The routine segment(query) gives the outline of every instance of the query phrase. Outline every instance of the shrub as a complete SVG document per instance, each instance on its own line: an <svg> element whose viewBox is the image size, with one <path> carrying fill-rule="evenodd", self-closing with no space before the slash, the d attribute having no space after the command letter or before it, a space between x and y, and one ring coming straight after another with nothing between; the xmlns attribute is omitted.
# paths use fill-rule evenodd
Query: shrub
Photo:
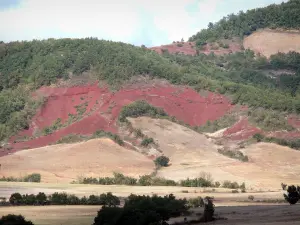
<svg viewBox="0 0 300 225"><path fill-rule="evenodd" d="M204 203L203 198L199 197L195 198L192 198L188 200L188 207L190 208L194 208L203 207L204 205Z"/></svg>
<svg viewBox="0 0 300 225"><path fill-rule="evenodd" d="M240 192L236 189L231 191L233 192L231 193L238 193Z"/></svg>
<svg viewBox="0 0 300 225"><path fill-rule="evenodd" d="M223 150L219 149L218 151L219 153L229 157L232 158L237 159L243 162L248 162L249 160L248 156L244 155L241 151L237 151L225 150L225 149Z"/></svg>
<svg viewBox="0 0 300 225"><path fill-rule="evenodd" d="M25 177L24 178L24 182L37 182L37 183L41 182L41 175L37 173L33 173L33 174L28 175Z"/></svg>
<svg viewBox="0 0 300 225"><path fill-rule="evenodd" d="M30 221L25 220L25 219L22 215L18 215L11 214L4 216L0 219L0 225L32 225L34 224Z"/></svg>
<svg viewBox="0 0 300 225"><path fill-rule="evenodd" d="M150 144L155 142L154 141L153 138L150 138L146 137L146 139L145 137L141 143L142 146L146 147Z"/></svg>
<svg viewBox="0 0 300 225"><path fill-rule="evenodd" d="M241 186L236 182L232 182L227 180L225 182L224 180L222 187L224 188L237 189Z"/></svg>
<svg viewBox="0 0 300 225"><path fill-rule="evenodd" d="M254 200L254 196L253 195L249 195L248 198L249 200L253 201Z"/></svg>
<svg viewBox="0 0 300 225"><path fill-rule="evenodd" d="M170 161L168 157L164 156L161 156L157 157L154 161L155 165L159 167L167 167L169 163L169 161Z"/></svg>

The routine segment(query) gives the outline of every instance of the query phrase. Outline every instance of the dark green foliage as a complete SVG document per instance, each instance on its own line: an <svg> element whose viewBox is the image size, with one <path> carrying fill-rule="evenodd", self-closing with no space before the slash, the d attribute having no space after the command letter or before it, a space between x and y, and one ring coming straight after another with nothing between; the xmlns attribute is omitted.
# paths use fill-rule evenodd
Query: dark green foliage
<svg viewBox="0 0 300 225"><path fill-rule="evenodd" d="M188 41L195 41L201 43L203 43L207 41L212 42L217 39L227 39L233 37L242 37L245 35L249 35L258 29L265 28L271 28L300 29L300 0L291 0L286 3L284 3L277 5L273 4L268 6L268 7L249 10L246 12L240 11L237 15L231 14L226 17L215 23L210 23L207 29L203 29L195 35L194 34Z"/></svg>
<svg viewBox="0 0 300 225"><path fill-rule="evenodd" d="M41 175L37 173L32 173L34 174L30 174L22 178L6 177L4 177L0 178L0 181L13 182L34 182L38 183L41 182Z"/></svg>
<svg viewBox="0 0 300 225"><path fill-rule="evenodd" d="M150 144L155 142L154 141L153 138L149 138L147 137L143 139L141 143L142 146L146 147Z"/></svg>
<svg viewBox="0 0 300 225"><path fill-rule="evenodd" d="M149 186L172 186L195 187L217 187L217 188L221 186L220 182L213 182L213 180L209 174L203 173L197 178L192 179L188 178L179 182L172 180L167 179L153 176L154 175L144 175L137 179L130 177L124 175L119 173L114 173L114 177L106 177L97 179L92 177L80 179L78 183L87 184L113 185L117 184L120 185L126 185ZM225 181L222 188L226 188L237 189L235 188L245 189L245 182L240 185L235 182Z"/></svg>
<svg viewBox="0 0 300 225"><path fill-rule="evenodd" d="M102 225L106 224L113 225L137 225L162 224L170 218L179 216L187 211L186 200L184 199L177 199L172 195L161 197L155 196L155 195L151 197L147 196L142 196L130 195L126 201L123 208L117 208L103 207L98 213L94 220L94 225Z"/></svg>
<svg viewBox="0 0 300 225"><path fill-rule="evenodd" d="M22 195L18 193L15 193L11 195L9 200L10 204L15 206L16 205L102 205L112 207L116 207L114 206L120 205L120 201L118 197L113 195L111 192L104 194L99 195L101 196L91 195L87 198L86 197L80 198L74 195L70 195L64 192L60 193L56 192L52 194L47 197L44 192L40 192L37 195L31 194Z"/></svg>
<svg viewBox="0 0 300 225"><path fill-rule="evenodd" d="M33 173L35 174L31 174L24 177L24 182L34 182L38 183L41 182L41 175L37 173Z"/></svg>
<svg viewBox="0 0 300 225"><path fill-rule="evenodd" d="M237 159L243 162L247 162L249 161L248 156L244 155L241 151L236 151L228 150L224 149L224 150L219 149L218 151L219 153L229 157L232 158Z"/></svg>
<svg viewBox="0 0 300 225"><path fill-rule="evenodd" d="M168 157L164 156L161 156L157 157L154 161L155 165L159 167L167 167L169 163L170 159Z"/></svg>
<svg viewBox="0 0 300 225"><path fill-rule="evenodd" d="M12 205L19 205L23 204L23 198L21 194L19 193L14 193L10 196L9 201Z"/></svg>
<svg viewBox="0 0 300 225"><path fill-rule="evenodd" d="M126 117L134 117L134 118L142 116L157 117L163 116L167 116L163 109L154 107L149 104L145 101L141 100L143 101L137 101L133 103L123 107L121 111L119 116L119 120L122 122L124 122L126 121Z"/></svg>
<svg viewBox="0 0 300 225"><path fill-rule="evenodd" d="M125 145L124 144L124 142L119 135L111 133L112 132L108 132L101 130L99 130L94 133L92 138L96 138L107 137L111 139L115 142L121 146Z"/></svg>
<svg viewBox="0 0 300 225"><path fill-rule="evenodd" d="M265 137L264 135L260 134L256 134L252 137L258 142L264 142L275 143L283 146L287 146L294 149L299 150L300 150L300 139L292 139L288 140L272 137Z"/></svg>
<svg viewBox="0 0 300 225"><path fill-rule="evenodd" d="M300 199L300 188L298 185L297 187L293 185L290 186L289 185L287 189L288 195L284 194L284 196L285 200L291 204L292 206L292 204L296 204Z"/></svg>
<svg viewBox="0 0 300 225"><path fill-rule="evenodd" d="M10 215L2 216L2 218L0 220L0 225L32 225L34 224L30 221L25 220L25 219L22 215L18 215L8 214Z"/></svg>
<svg viewBox="0 0 300 225"><path fill-rule="evenodd" d="M225 181L224 181L222 186L223 188L236 189L240 188L242 186L243 188L245 184L244 183L240 186L237 182L232 182L227 180Z"/></svg>

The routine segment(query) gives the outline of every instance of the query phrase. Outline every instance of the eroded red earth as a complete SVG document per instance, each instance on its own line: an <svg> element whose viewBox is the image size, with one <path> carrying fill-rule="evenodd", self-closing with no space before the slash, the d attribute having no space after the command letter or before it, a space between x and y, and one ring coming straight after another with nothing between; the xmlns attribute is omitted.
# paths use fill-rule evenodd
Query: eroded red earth
<svg viewBox="0 0 300 225"><path fill-rule="evenodd" d="M43 107L37 113L34 117L28 130L21 131L18 136L11 138L11 144L14 150L18 150L26 148L37 148L57 142L60 138L70 134L75 134L88 135L93 133L98 130L110 131L114 133L118 132L117 120L122 107L135 101L140 100L145 100L150 104L154 106L163 108L170 116L175 116L177 119L193 126L205 124L207 120L213 121L221 117L232 108L230 101L226 97L212 93L208 93L205 97L200 95L192 89L187 87L178 87L167 85L143 86L139 88L130 88L122 89L114 93L107 88L99 88L97 84L94 85L64 88L43 87L36 93L45 96L47 100ZM62 128L49 135L37 137L31 140L23 141L16 141L21 137L32 137L47 127L51 126L59 117L63 124L67 124L70 114L78 115L78 106L84 106L85 110L81 116L80 120Z"/></svg>
<svg viewBox="0 0 300 225"><path fill-rule="evenodd" d="M194 42L185 42L181 43L173 43L168 45L164 45L150 48L160 54L165 50L167 50L170 54L174 54L179 53L187 55L196 55L196 51L195 44ZM212 52L217 55L223 55L241 51L241 47L240 44L234 42L229 44L229 48L224 48L214 49L209 45L205 45L203 49L204 50L202 50L198 52L203 53L207 55L211 53Z"/></svg>

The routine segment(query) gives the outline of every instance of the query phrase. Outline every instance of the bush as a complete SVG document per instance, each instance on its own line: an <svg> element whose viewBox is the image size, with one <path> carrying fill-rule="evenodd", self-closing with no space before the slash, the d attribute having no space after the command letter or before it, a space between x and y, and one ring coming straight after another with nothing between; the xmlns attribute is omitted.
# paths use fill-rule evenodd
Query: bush
<svg viewBox="0 0 300 225"><path fill-rule="evenodd" d="M240 192L236 189L231 191L233 192L231 193L238 193Z"/></svg>
<svg viewBox="0 0 300 225"><path fill-rule="evenodd" d="M254 196L253 195L249 195L248 198L249 200L253 201L254 200Z"/></svg>
<svg viewBox="0 0 300 225"><path fill-rule="evenodd" d="M194 208L203 207L204 205L204 203L203 198L199 197L195 198L192 198L188 200L188 207L190 208Z"/></svg>
<svg viewBox="0 0 300 225"><path fill-rule="evenodd" d="M35 174L31 174L25 177L24 178L24 182L33 182L40 183L41 181L41 175L37 173L33 173Z"/></svg>
<svg viewBox="0 0 300 225"><path fill-rule="evenodd" d="M157 157L154 161L155 165L158 167L167 167L169 163L170 159L168 157L164 156L161 156Z"/></svg>
<svg viewBox="0 0 300 225"><path fill-rule="evenodd" d="M24 217L22 215L18 215L8 214L10 215L2 216L2 218L0 220L0 225L32 225L34 224L30 221L26 221Z"/></svg>
<svg viewBox="0 0 300 225"><path fill-rule="evenodd" d="M22 178L6 177L4 177L0 178L0 181L13 182L35 182L39 183L41 180L41 175L37 173L32 173L34 174L30 174Z"/></svg>
<svg viewBox="0 0 300 225"><path fill-rule="evenodd" d="M155 142L154 141L153 138L150 138L146 137L146 139L145 137L141 143L142 146L146 147L150 144Z"/></svg>
<svg viewBox="0 0 300 225"><path fill-rule="evenodd" d="M119 121L122 122L126 122L126 117L134 117L134 118L142 116L156 117L163 116L167 116L163 109L154 107L149 104L145 101L141 100L143 101L137 101L128 105L123 107L119 115Z"/></svg>
<svg viewBox="0 0 300 225"><path fill-rule="evenodd" d="M225 188L233 189L237 189L241 186L236 182L233 182L226 180L225 182L224 180L222 187Z"/></svg>
<svg viewBox="0 0 300 225"><path fill-rule="evenodd" d="M223 150L222 150L220 148L218 151L219 153L229 157L232 158L237 159L243 162L248 162L249 160L248 156L246 156L240 151Z"/></svg>

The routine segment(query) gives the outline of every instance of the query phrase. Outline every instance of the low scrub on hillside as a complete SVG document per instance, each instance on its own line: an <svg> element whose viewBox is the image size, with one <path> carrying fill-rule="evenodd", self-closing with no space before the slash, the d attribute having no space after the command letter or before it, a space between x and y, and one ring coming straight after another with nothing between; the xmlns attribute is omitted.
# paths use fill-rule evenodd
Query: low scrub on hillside
<svg viewBox="0 0 300 225"><path fill-rule="evenodd" d="M110 192L103 194L99 196L95 195L90 195L89 197L85 197L80 198L72 194L71 195L64 192L60 193L56 192L47 196L44 192L40 192L36 195L32 194L28 195L29 194L22 195L19 193L14 193L10 196L9 200L9 204L14 206L27 205L97 205L112 206L116 206L120 204L119 198L115 196ZM2 204L7 204L6 202Z"/></svg>
<svg viewBox="0 0 300 225"><path fill-rule="evenodd" d="M260 109L250 110L248 112L249 120L258 127L266 131L286 130L291 131L295 129L290 125L289 125L287 120L287 116L277 111L268 110L261 108Z"/></svg>
<svg viewBox="0 0 300 225"><path fill-rule="evenodd" d="M56 144L69 143L74 143L78 142L85 141L98 138L108 138L112 140L119 145L122 146L124 145L124 142L120 136L116 134L102 130L95 131L93 135L85 136L74 134L70 134L61 138L61 139L56 142Z"/></svg>
<svg viewBox="0 0 300 225"><path fill-rule="evenodd" d="M207 132L212 133L218 131L218 130L230 127L236 123L237 121L237 120L236 116L231 114L227 114L217 120L213 121L210 121L208 120L205 125L201 126L197 128L197 131L202 132Z"/></svg>
<svg viewBox="0 0 300 225"><path fill-rule="evenodd" d="M220 187L221 183L217 181L215 183L209 173L203 173L197 178L192 179L188 178L184 180L177 182L173 180L157 177L150 175L144 175L136 179L132 177L126 176L120 173L114 173L114 177L95 178L91 177L82 177L78 179L78 183L85 184L113 185L117 185L150 186L171 186L194 187ZM236 189L238 188L245 189L245 183L242 183L240 186L237 182L225 181L222 186L224 188Z"/></svg>
<svg viewBox="0 0 300 225"><path fill-rule="evenodd" d="M37 173L32 173L34 174L30 174L25 176L21 178L9 177L4 177L0 178L0 183L1 181L12 182L33 182L37 183L41 182L41 175Z"/></svg>
<svg viewBox="0 0 300 225"><path fill-rule="evenodd" d="M294 139L288 140L272 137L267 137L262 134L258 134L260 133L253 135L253 138L258 142L264 142L275 143L279 145L285 146L298 150L300 150L300 139Z"/></svg>
<svg viewBox="0 0 300 225"><path fill-rule="evenodd" d="M162 108L159 108L152 106L145 101L143 100L141 101L137 101L128 105L124 106L121 111L119 115L119 121L122 122L126 122L126 118L128 117L132 117L134 118L142 116L147 116L155 118L167 116L167 115Z"/></svg>
<svg viewBox="0 0 300 225"><path fill-rule="evenodd" d="M170 159L168 157L164 156L161 156L157 157L154 161L155 165L157 166L155 167L167 167L169 164Z"/></svg>
<svg viewBox="0 0 300 225"><path fill-rule="evenodd" d="M218 152L221 154L231 158L237 159L243 162L247 162L249 161L248 156L244 155L241 151L235 151L224 149L218 149Z"/></svg>

